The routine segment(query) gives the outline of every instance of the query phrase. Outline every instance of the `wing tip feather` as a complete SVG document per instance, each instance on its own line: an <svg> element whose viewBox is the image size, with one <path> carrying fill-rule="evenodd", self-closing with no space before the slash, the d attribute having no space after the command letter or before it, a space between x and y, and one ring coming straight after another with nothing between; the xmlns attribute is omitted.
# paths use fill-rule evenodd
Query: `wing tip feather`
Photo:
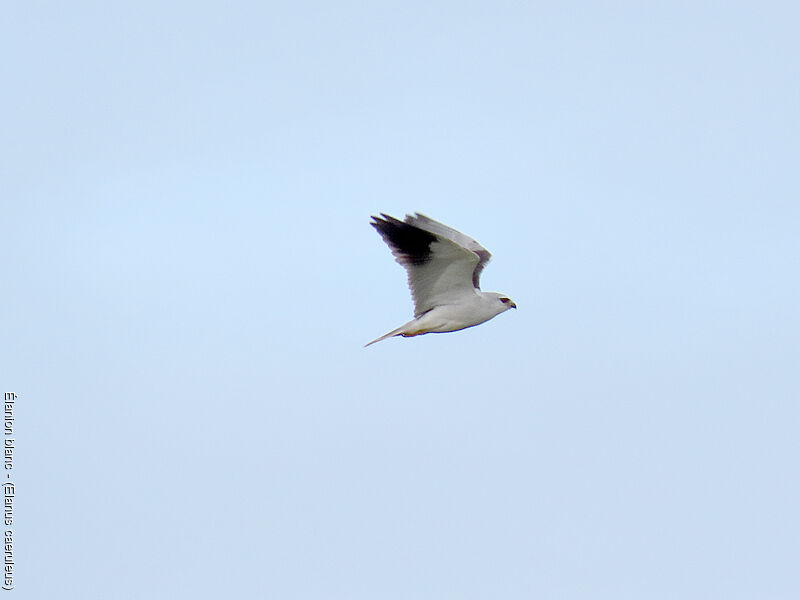
<svg viewBox="0 0 800 600"><path fill-rule="evenodd" d="M408 262L413 265L422 265L429 261L431 256L431 244L438 239L436 235L412 224L406 223L384 213L380 213L382 218L372 216L373 222L370 223L378 232L384 240L390 247L398 258Z"/></svg>

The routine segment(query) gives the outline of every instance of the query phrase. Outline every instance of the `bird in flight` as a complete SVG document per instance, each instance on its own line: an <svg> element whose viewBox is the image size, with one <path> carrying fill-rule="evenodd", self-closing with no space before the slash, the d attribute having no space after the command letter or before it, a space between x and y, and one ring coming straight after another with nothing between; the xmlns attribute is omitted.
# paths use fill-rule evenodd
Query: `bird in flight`
<svg viewBox="0 0 800 600"><path fill-rule="evenodd" d="M415 306L414 319L365 345L365 347L393 336L411 337L428 333L452 332L478 325L517 305L504 294L493 292L481 292L479 285L479 279L482 271L491 258L491 254L473 239L420 213L409 215L402 221L382 213L380 218L373 216L371 224L389 246L396 259L408 272L408 280Z"/></svg>

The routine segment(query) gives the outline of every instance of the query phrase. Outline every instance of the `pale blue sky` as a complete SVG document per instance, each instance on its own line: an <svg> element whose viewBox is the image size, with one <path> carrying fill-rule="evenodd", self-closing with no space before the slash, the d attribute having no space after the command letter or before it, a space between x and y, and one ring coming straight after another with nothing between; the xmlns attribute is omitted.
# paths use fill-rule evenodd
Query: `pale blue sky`
<svg viewBox="0 0 800 600"><path fill-rule="evenodd" d="M794 599L800 597L800 406L800 184L800 71L799 10L793 2L494 2L28 2L3 3L0 25L2 133L0 164L4 267L2 386L21 395L17 407L16 596L20 598L540 599ZM465 332L361 346L411 317L404 273L368 223L370 213L426 212L474 237L495 254L482 283L513 298L520 308Z"/></svg>

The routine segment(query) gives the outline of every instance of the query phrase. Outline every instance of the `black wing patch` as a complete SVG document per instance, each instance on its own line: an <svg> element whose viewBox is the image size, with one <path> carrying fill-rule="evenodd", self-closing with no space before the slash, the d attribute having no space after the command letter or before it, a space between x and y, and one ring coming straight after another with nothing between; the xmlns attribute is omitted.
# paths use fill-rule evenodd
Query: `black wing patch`
<svg viewBox="0 0 800 600"><path fill-rule="evenodd" d="M385 241L403 261L415 266L425 265L431 258L431 244L438 239L434 234L404 222L398 220L388 215L381 213L381 218L373 216L371 225L376 229Z"/></svg>

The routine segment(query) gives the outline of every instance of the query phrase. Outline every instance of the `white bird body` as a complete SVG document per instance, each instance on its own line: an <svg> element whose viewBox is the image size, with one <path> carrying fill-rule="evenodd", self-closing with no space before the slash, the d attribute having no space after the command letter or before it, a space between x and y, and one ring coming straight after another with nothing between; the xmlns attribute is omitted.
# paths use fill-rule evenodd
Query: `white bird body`
<svg viewBox="0 0 800 600"><path fill-rule="evenodd" d="M501 294L493 292L482 292L479 288L480 273L491 257L490 253L473 239L432 219L418 213L406 216L405 223L382 213L382 218L374 217L373 225L390 247L398 262L406 268L415 305L415 319L370 342L366 346L393 336L411 337L428 333L453 332L480 324L511 308L516 308L515 303Z"/></svg>

